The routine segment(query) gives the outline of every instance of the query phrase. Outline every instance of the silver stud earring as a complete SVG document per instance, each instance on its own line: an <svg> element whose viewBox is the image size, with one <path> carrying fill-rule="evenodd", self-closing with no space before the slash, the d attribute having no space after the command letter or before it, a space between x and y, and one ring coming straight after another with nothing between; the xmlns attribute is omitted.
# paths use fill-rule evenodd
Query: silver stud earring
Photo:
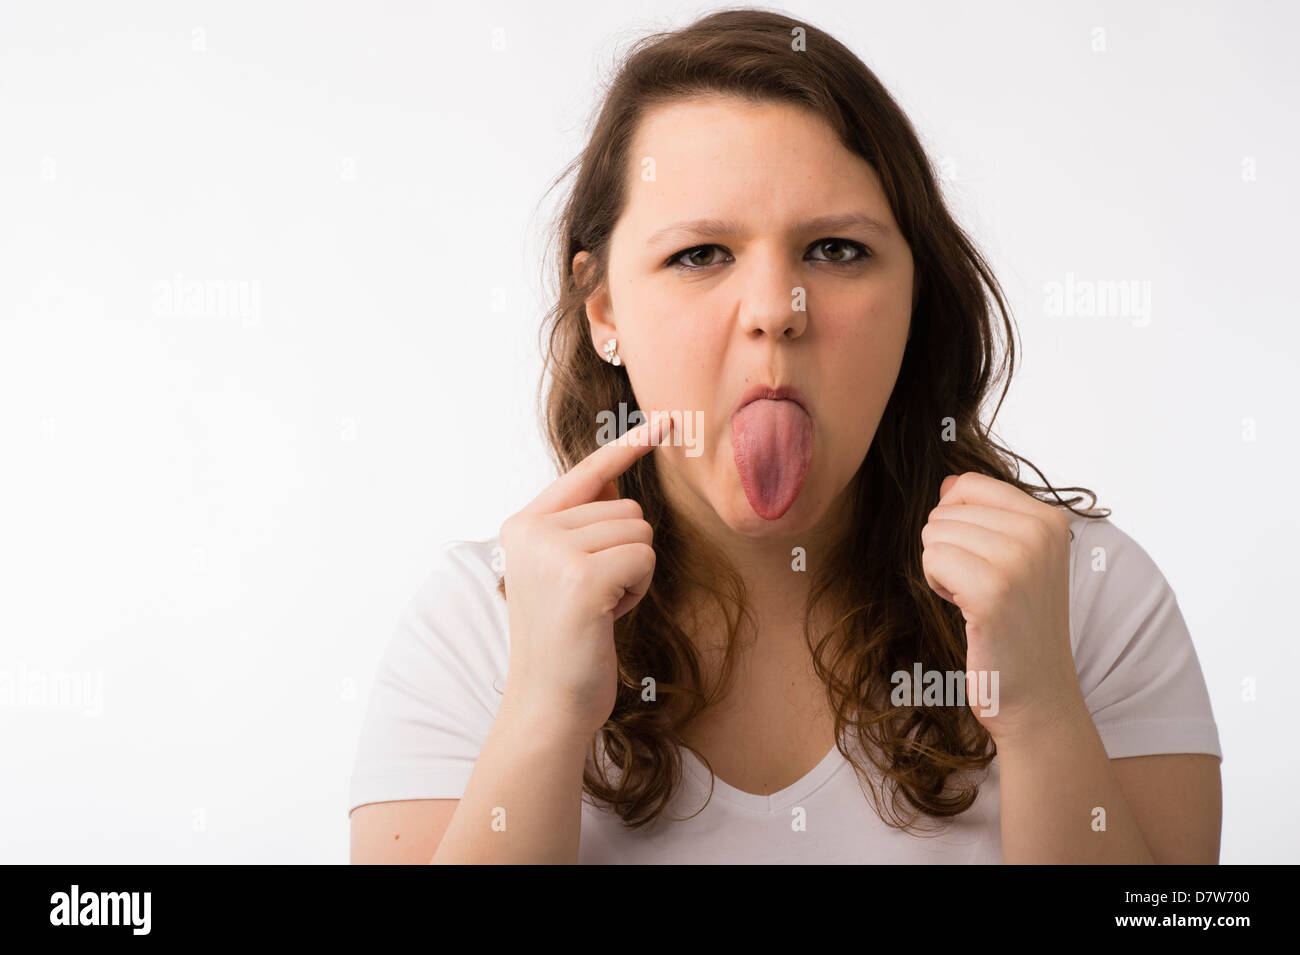
<svg viewBox="0 0 1300 955"><path fill-rule="evenodd" d="M610 338L603 347L604 355L605 360L613 365L617 366L621 365L621 359L617 352L617 338Z"/></svg>

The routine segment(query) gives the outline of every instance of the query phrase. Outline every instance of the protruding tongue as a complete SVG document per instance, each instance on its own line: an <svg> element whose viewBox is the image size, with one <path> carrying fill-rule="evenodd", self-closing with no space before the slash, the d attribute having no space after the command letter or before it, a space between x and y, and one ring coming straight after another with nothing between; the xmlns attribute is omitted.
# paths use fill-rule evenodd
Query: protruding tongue
<svg viewBox="0 0 1300 955"><path fill-rule="evenodd" d="M790 400L759 399L743 406L732 418L732 439L735 463L746 495L755 512L765 520L777 520L788 510L800 492L811 462L813 429L811 419L799 404Z"/></svg>

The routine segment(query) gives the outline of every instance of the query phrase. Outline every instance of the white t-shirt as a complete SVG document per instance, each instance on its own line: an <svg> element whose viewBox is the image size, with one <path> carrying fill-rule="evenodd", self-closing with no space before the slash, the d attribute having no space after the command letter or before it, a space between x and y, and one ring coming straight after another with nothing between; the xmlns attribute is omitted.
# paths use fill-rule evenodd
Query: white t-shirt
<svg viewBox="0 0 1300 955"><path fill-rule="evenodd" d="M349 808L380 801L461 797L499 707L509 659L508 614L492 564L496 540L448 542L393 633L371 690L350 785ZM697 757L682 749L685 787L677 792L666 813L682 821L662 818L650 829L628 830L616 814L582 800L580 863L1001 863L998 760L993 758L974 804L937 835L909 835L882 822L852 767L835 748L807 776L773 795L751 795L716 779L709 804L693 818L708 794L709 774ZM1172 589L1145 550L1108 520L1072 516L1070 638L1080 686L1098 733L1110 758L1169 753L1206 753L1222 758L1216 725L1198 658Z"/></svg>

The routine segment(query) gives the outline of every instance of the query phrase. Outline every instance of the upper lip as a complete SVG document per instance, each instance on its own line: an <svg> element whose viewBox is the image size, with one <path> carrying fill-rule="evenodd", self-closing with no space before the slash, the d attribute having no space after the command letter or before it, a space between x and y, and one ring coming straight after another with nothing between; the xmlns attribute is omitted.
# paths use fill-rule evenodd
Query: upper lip
<svg viewBox="0 0 1300 955"><path fill-rule="evenodd" d="M774 386L760 384L754 386L745 392L736 408L737 411L753 401L763 399L783 399L790 400L801 406L805 412L809 411L807 400L797 388L788 385Z"/></svg>

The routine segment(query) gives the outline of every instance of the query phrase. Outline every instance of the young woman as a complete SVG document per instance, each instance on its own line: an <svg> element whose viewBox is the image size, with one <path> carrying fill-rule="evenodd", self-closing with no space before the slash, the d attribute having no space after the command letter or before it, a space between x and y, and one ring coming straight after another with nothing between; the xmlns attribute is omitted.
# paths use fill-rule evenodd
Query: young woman
<svg viewBox="0 0 1300 955"><path fill-rule="evenodd" d="M354 862L1217 862L1220 818L1219 744L1204 679L1172 589L1146 553L1106 517L1019 479L1019 457L991 440L980 409L1008 365L995 362L995 301L1013 370L1012 328L997 280L946 210L931 167L907 118L863 62L821 30L770 12L724 11L638 44L608 91L558 226L559 298L549 318L547 430L562 476L501 526L497 539L450 542L394 637L372 692L351 787ZM648 419L610 442L609 420L643 408Z"/></svg>

